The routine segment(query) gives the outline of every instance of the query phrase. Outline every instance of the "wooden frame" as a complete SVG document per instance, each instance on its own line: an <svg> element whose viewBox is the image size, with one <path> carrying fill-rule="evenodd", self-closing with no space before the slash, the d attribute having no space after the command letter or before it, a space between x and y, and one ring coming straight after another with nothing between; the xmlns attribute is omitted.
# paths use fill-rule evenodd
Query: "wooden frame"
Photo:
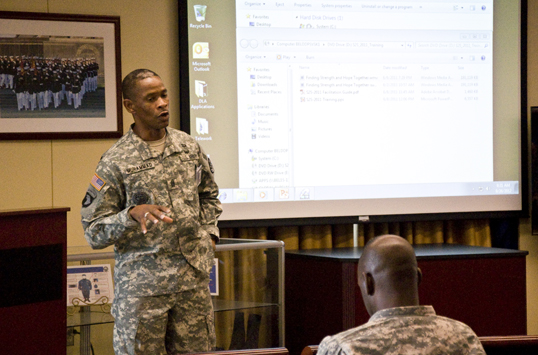
<svg viewBox="0 0 538 355"><path fill-rule="evenodd" d="M0 11L0 140L73 139L98 138L118 138L123 134L121 84L120 17Z"/></svg>
<svg viewBox="0 0 538 355"><path fill-rule="evenodd" d="M531 215L532 235L538 235L538 106L531 106L530 109L531 142L530 156L531 154L531 163L530 167L531 171L531 179L530 184L531 194Z"/></svg>

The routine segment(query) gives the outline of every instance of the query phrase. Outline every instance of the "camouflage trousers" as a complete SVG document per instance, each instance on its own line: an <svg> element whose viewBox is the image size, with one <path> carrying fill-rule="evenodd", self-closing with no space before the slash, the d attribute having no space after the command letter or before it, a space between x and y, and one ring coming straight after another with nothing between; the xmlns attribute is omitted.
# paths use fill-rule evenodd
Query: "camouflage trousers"
<svg viewBox="0 0 538 355"><path fill-rule="evenodd" d="M112 309L112 314L115 319L113 342L114 350L116 355L132 355L145 354L160 355L211 351L216 342L214 323L213 307L209 290L206 284L205 287L168 295L115 299Z"/></svg>

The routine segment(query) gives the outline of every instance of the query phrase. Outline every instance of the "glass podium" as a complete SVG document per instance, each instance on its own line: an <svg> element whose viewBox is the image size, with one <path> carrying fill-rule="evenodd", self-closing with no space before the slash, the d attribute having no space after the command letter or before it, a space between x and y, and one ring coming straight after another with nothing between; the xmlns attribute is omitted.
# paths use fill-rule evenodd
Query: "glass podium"
<svg viewBox="0 0 538 355"><path fill-rule="evenodd" d="M222 238L216 248L217 270L215 274L215 291L212 297L214 306L217 341L217 350L284 347L284 260L285 256L284 243L280 241ZM110 348L112 348L112 327L114 320L106 307L96 306L68 307L67 321L68 335L71 334L68 328L75 329L80 335L80 354L91 354L92 334L106 332L110 339ZM112 247L101 250L93 250L88 246L67 248L67 261L69 266L107 263L114 267L114 253ZM99 331L95 326L109 325ZM68 337L68 347L73 344Z"/></svg>

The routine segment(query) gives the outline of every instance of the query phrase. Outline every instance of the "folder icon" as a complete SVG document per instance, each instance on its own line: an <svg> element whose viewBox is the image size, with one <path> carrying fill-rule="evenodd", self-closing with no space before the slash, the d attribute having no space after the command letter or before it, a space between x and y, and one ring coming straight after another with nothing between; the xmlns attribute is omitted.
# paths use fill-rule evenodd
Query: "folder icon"
<svg viewBox="0 0 538 355"><path fill-rule="evenodd" d="M203 81L195 80L195 92L196 96L200 98L207 97L207 84Z"/></svg>

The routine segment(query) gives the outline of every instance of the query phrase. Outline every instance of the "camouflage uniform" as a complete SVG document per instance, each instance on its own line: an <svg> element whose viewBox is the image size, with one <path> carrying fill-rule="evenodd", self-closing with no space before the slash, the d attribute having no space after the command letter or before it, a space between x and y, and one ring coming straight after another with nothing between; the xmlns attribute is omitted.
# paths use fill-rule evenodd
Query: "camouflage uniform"
<svg viewBox="0 0 538 355"><path fill-rule="evenodd" d="M327 355L342 354L351 355L366 354L371 355L384 354L388 355L405 354L486 354L478 338L471 328L459 321L436 315L432 306L414 306L412 307L400 307L385 309L377 312L363 325L323 339L318 348L318 355Z"/></svg>
<svg viewBox="0 0 538 355"><path fill-rule="evenodd" d="M151 150L148 144L135 134L131 128L117 143L102 156L84 199L81 214L86 239L93 249L100 249L114 244L115 256L115 296L112 312L115 318L114 347L117 353L137 354L141 353L166 354L164 347L164 334L166 330L166 347L169 352L192 352L209 350L215 343L213 310L208 288L209 274L213 264L214 253L210 236L218 237L217 219L222 211L217 197L218 188L214 180L211 163L194 139L185 133L171 128L167 128L166 145L163 154ZM130 217L129 210L139 204L152 204L166 206L172 210L169 216L174 220L173 224L148 222L148 232L143 234L138 222ZM167 324L168 315L182 324Z"/></svg>

